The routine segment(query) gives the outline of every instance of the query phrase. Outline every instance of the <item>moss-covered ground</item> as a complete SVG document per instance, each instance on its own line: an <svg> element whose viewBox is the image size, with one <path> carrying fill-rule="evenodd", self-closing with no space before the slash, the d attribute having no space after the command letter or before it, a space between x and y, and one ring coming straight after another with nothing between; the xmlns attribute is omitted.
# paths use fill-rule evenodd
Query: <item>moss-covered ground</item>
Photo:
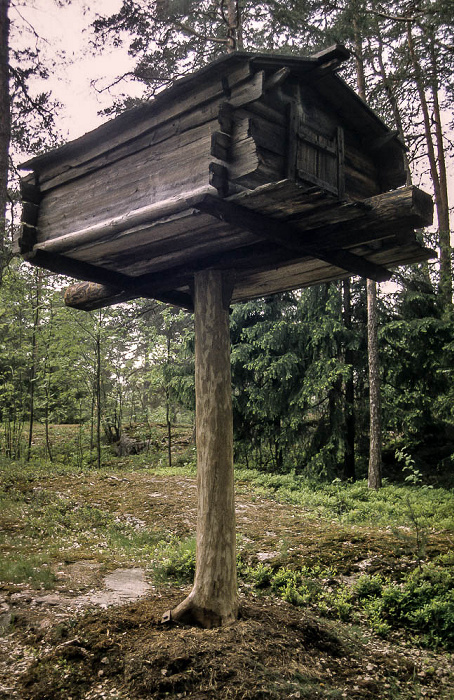
<svg viewBox="0 0 454 700"><path fill-rule="evenodd" d="M449 490L414 485L386 486L378 493L370 492L364 484L317 484L294 474L276 475L237 469L237 497L238 563L241 611L238 622L227 628L209 631L160 623L161 615L186 595L194 569L194 537L196 521L196 484L190 435L183 430L175 442L175 467L167 468L160 438L144 453L131 457L114 458L106 451L101 471L67 452L50 464L42 456L27 463L4 461L1 466L0 515L0 698L49 699L145 698L152 697L233 698L454 698L454 578L453 574L454 496ZM142 568L151 587L147 595L131 604L102 609L93 605L73 606L82 593L102 589L105 575L117 568ZM71 431L61 430L63 444L71 440Z"/></svg>

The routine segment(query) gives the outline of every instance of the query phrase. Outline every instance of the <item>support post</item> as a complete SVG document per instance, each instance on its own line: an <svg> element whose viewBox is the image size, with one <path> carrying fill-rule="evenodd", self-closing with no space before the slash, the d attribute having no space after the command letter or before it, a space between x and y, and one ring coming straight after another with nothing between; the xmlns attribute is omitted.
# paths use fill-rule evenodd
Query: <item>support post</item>
<svg viewBox="0 0 454 700"><path fill-rule="evenodd" d="M172 619L199 625L208 628L224 625L232 622L237 618L238 602L236 567L236 538L233 463L233 429L230 362L229 306L231 293L224 273L216 270L206 270L194 274L194 293L195 335L196 340L195 367L197 445L198 501L196 571L193 589L187 598L169 614Z"/></svg>

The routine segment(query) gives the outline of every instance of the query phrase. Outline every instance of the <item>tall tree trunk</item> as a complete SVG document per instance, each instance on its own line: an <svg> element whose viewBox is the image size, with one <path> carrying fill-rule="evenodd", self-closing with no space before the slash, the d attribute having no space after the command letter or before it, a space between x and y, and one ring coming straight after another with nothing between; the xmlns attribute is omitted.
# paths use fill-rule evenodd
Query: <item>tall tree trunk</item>
<svg viewBox="0 0 454 700"><path fill-rule="evenodd" d="M165 386L166 408L167 443L168 457L168 465L170 469L172 466L172 436L171 413L171 394L168 375L170 368L170 354L171 346L170 329L169 327L167 338L167 359L165 371Z"/></svg>
<svg viewBox="0 0 454 700"><path fill-rule="evenodd" d="M29 426L28 437L27 460L29 462L31 455L31 450L33 438L33 430L35 407L35 388L37 372L38 356L37 358L38 349L37 340L40 316L41 285L42 269L35 269L35 276L36 286L35 290L34 311L32 333L32 351L31 356L30 379L29 406Z"/></svg>
<svg viewBox="0 0 454 700"><path fill-rule="evenodd" d="M434 190L437 215L440 256L440 283L439 288L444 304L449 308L452 304L452 285L451 262L450 227L446 169L440 111L438 99L438 87L436 83L437 67L432 44L432 76L431 87L433 102L433 117L426 97L424 74L416 53L412 31L411 23L407 22L407 41L414 78L420 101L423 119L425 137L431 177ZM432 132L432 117L435 125L435 144Z"/></svg>
<svg viewBox="0 0 454 700"><path fill-rule="evenodd" d="M101 334L100 321L98 318L98 324L95 342L95 355L96 369L95 373L96 399L96 439L97 461L98 470L101 466L101 409L102 411L101 402L101 355Z"/></svg>
<svg viewBox="0 0 454 700"><path fill-rule="evenodd" d="M452 266L451 262L452 252L450 237L450 217L445 149L441 119L441 112L439 100L439 90L437 64L434 45L435 39L431 37L430 49L431 71L432 76L431 85L433 108L432 117L435 129L435 137L439 178L439 200L437 204L438 231L440 250L440 290L447 308L451 308L453 291L452 280Z"/></svg>
<svg viewBox="0 0 454 700"><path fill-rule="evenodd" d="M239 5L238 0L226 0L227 10L227 30L228 42L227 49L230 54L239 48L240 28L240 24Z"/></svg>
<svg viewBox="0 0 454 700"><path fill-rule="evenodd" d="M196 349L195 366L197 441L198 499L196 573L192 591L186 599L170 613L166 614L163 619L174 619L193 622L207 628L229 623L236 619L238 607L236 570L236 543L233 466L233 427L230 358L229 314L228 307L230 298L222 271L207 270L195 274L194 304Z"/></svg>
<svg viewBox="0 0 454 700"><path fill-rule="evenodd" d="M367 280L368 331L369 384L370 428L370 443L368 477L368 488L379 490L382 484L382 458L381 435L382 430L381 417L381 406L379 360L377 322L376 284L371 280Z"/></svg>
<svg viewBox="0 0 454 700"><path fill-rule="evenodd" d="M344 395L344 406L346 433L345 445L344 468L344 479L355 480L356 476L355 463L355 418L354 395L353 353L353 352L348 346L345 351L345 363L348 368L348 376L345 382ZM343 294L344 324L347 330L351 332L351 287L350 280L348 279L343 282Z"/></svg>
<svg viewBox="0 0 454 700"><path fill-rule="evenodd" d="M382 433L381 414L379 358L378 345L376 286L375 281L367 279L367 312L369 383L370 430L369 439L369 458L368 481L369 488L379 489L381 485L381 437ZM362 39L355 19L353 23L355 36L355 54L358 90L362 99L366 100L366 85L363 56Z"/></svg>
<svg viewBox="0 0 454 700"><path fill-rule="evenodd" d="M2 282L3 272L7 262L6 249L6 216L7 194L9 163L8 159L11 130L9 81L9 24L8 13L10 0L0 0L0 286Z"/></svg>
<svg viewBox="0 0 454 700"><path fill-rule="evenodd" d="M398 101L394 92L393 87L387 73L383 57L384 50L382 37L380 31L379 25L377 22L377 29L378 51L377 56L380 74L383 86L389 102L397 129L398 129L401 140L405 143L405 136L401 114L399 107ZM404 166L406 174L406 185L409 186L412 184L412 178L409 160L406 150L403 154L404 160Z"/></svg>

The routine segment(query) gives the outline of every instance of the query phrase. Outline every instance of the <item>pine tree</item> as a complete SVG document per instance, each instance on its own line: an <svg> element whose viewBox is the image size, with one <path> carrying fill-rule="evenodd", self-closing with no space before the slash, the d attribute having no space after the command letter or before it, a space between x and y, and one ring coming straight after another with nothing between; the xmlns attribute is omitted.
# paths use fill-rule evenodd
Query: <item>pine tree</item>
<svg viewBox="0 0 454 700"><path fill-rule="evenodd" d="M8 159L11 129L9 82L9 21L8 14L10 0L0 0L0 285L2 281L3 272L6 262L6 251L5 247L6 235L6 213L8 185L9 159Z"/></svg>

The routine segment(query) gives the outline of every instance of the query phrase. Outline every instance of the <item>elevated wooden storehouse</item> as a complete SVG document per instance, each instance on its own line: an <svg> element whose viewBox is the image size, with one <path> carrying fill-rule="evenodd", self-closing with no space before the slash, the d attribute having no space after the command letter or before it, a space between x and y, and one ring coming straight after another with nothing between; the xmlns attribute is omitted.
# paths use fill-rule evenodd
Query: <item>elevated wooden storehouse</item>
<svg viewBox="0 0 454 700"><path fill-rule="evenodd" d="M33 264L91 283L69 288L66 303L86 310L139 296L149 296L190 308L193 275L198 271L212 268L229 271L233 302L357 274L382 281L389 276L387 268L428 258L428 253L416 242L414 230L432 222L432 199L414 187L396 189L405 184L404 148L401 142L335 72L348 53L344 47L337 46L309 58L234 53L181 80L149 102L127 112L73 142L25 163L22 168L32 172L23 179L23 228L16 248Z"/></svg>
<svg viewBox="0 0 454 700"><path fill-rule="evenodd" d="M430 254L416 243L414 230L432 222L432 202L429 196L405 184L404 153L401 142L334 72L348 53L341 46L307 58L235 53L182 80L146 104L123 115L64 147L32 160L22 167L32 172L23 180L23 228L16 247L33 264L86 281L66 290L66 303L87 310L139 296L150 296L194 309L196 348L195 361L198 485L197 556L194 587L186 599L162 618L192 621L207 627L231 622L237 616L237 606L229 319L229 303L357 274L382 281L389 276L388 267L425 259Z"/></svg>

